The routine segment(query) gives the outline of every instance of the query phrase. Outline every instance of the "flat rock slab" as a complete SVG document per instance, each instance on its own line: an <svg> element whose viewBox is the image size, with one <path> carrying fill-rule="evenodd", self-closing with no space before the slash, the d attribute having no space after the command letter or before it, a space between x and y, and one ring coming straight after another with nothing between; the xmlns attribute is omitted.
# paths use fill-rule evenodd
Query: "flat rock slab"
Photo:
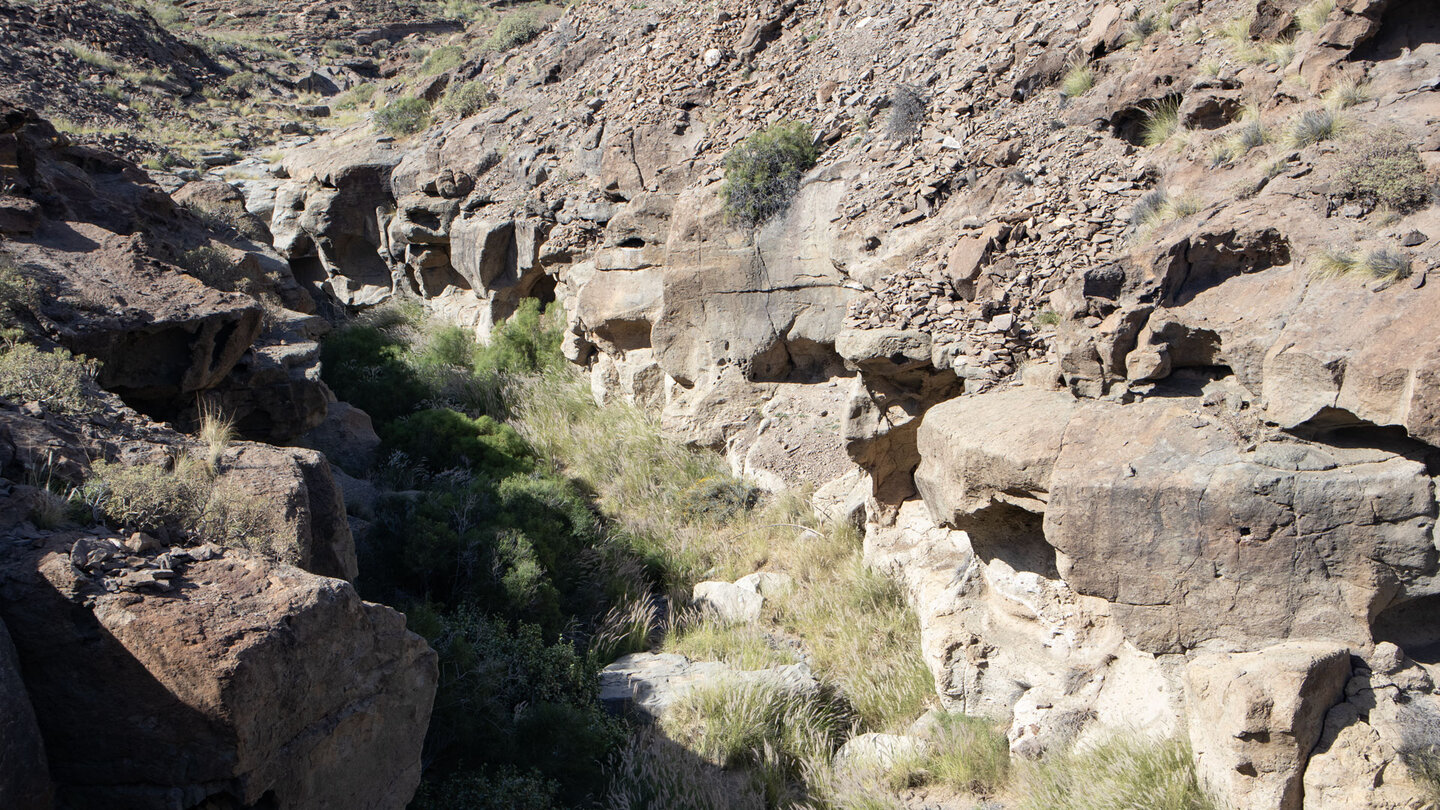
<svg viewBox="0 0 1440 810"><path fill-rule="evenodd" d="M764 683L797 692L809 692L818 689L819 684L805 664L795 664L759 670L737 670L724 663L711 661L697 662L678 654L636 653L622 657L600 673L600 700L607 710L615 714L632 713L651 720L658 720L673 705L696 687L721 683L748 685Z"/></svg>

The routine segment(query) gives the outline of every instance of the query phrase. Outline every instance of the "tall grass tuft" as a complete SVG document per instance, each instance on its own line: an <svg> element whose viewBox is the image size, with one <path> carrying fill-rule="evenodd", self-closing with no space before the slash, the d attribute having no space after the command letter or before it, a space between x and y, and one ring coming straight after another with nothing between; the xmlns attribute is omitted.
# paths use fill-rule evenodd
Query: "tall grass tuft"
<svg viewBox="0 0 1440 810"><path fill-rule="evenodd" d="M1335 0L1314 0L1300 8L1296 14L1296 21L1300 29L1305 32L1315 32L1324 26L1336 6Z"/></svg>
<svg viewBox="0 0 1440 810"><path fill-rule="evenodd" d="M204 447L206 467L213 473L217 472L224 455L237 436L234 419L225 413L217 403L207 399L202 401L199 406L197 437Z"/></svg>
<svg viewBox="0 0 1440 810"><path fill-rule="evenodd" d="M1179 99L1167 99L1156 104L1154 108L1147 112L1143 132L1143 141L1145 145L1153 147L1162 145L1174 135L1179 128Z"/></svg>
<svg viewBox="0 0 1440 810"><path fill-rule="evenodd" d="M1130 735L1117 735L1091 746L1081 747L1058 753L1034 763L1024 763L1018 770L1017 794L1023 797L1019 806L1023 810L1115 810L1119 808L1144 808L1148 810L1214 810L1215 806L1202 790L1196 777L1188 744L1178 740L1162 740Z"/></svg>
<svg viewBox="0 0 1440 810"><path fill-rule="evenodd" d="M1286 135L1286 143L1295 149L1316 144L1337 137L1346 126L1346 121L1335 112L1329 109L1318 109L1304 112L1291 122Z"/></svg>
<svg viewBox="0 0 1440 810"><path fill-rule="evenodd" d="M1075 98L1081 96L1093 88L1095 81L1095 72L1089 63L1082 59L1076 59L1071 61L1067 67L1067 71L1060 84L1060 93L1067 98Z"/></svg>

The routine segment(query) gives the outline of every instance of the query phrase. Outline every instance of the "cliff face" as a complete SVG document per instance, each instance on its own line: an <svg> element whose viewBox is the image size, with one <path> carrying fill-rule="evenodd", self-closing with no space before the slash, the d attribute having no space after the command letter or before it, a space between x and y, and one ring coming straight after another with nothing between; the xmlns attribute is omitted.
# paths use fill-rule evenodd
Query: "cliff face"
<svg viewBox="0 0 1440 810"><path fill-rule="evenodd" d="M1289 2L1239 3L1179 3L1166 10L1065 3L814 2L707 11L686 3L585 3L571 9L530 46L463 64L452 78L487 82L499 100L478 114L397 144L355 127L288 155L271 226L281 250L316 288L349 305L369 305L405 289L482 336L525 297L563 300L572 322L566 352L591 373L597 399L625 398L658 410L674 434L729 452L735 466L775 488L809 481L832 511L866 498L867 556L910 584L938 691L955 705L1009 719L1013 750L1035 753L1074 737L1132 725L1189 736L1204 780L1238 807L1410 806L1405 756L1434 744L1440 705L1435 688L1437 389L1440 217L1431 189L1440 155L1434 112L1440 33L1426 3L1346 0L1330 8ZM824 152L785 212L754 230L738 226L722 210L723 155L744 136L784 119L809 121ZM1415 193L1409 198L1366 181L1382 174Z"/></svg>

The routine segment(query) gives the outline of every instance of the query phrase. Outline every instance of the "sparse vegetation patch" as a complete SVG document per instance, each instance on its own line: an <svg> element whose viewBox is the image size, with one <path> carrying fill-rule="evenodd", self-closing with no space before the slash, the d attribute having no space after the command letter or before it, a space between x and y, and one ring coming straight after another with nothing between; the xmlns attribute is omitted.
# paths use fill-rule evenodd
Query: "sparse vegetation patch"
<svg viewBox="0 0 1440 810"><path fill-rule="evenodd" d="M819 154L810 127L803 123L781 123L748 137L729 152L724 159L725 181L721 191L728 212L731 216L751 225L761 224L786 209L797 191L801 177L816 164Z"/></svg>

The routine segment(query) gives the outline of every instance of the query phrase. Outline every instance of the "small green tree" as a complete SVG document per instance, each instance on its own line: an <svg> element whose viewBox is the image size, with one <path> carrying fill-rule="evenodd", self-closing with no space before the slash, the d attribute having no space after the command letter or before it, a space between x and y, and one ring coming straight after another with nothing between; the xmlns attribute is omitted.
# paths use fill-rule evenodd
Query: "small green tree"
<svg viewBox="0 0 1440 810"><path fill-rule="evenodd" d="M724 161L725 179L721 192L729 215L753 226L764 222L785 210L798 190L800 178L817 162L819 154L810 126L802 122L776 124L745 139L727 154Z"/></svg>

